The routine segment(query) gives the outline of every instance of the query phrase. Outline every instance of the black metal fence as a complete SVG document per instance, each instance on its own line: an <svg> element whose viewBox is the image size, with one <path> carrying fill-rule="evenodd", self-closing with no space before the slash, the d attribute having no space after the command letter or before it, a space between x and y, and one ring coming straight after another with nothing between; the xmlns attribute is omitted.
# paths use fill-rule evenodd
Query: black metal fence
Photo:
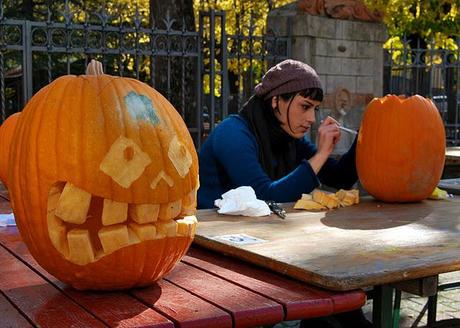
<svg viewBox="0 0 460 328"><path fill-rule="evenodd" d="M65 3L60 17L56 17L48 2L46 21L38 21L10 18L4 15L3 4L0 0L0 123L13 113L21 110L34 93L57 77L66 74L83 74L87 63L93 58L100 60L107 74L134 77L149 84L162 93L175 107L184 119L195 141L197 148L201 146L202 139L219 121L230 113L237 111L267 67L290 56L290 37L277 38L273 31L263 36L255 36L251 27L232 35L225 33L226 13L213 11L200 13L198 31L187 29L184 22L178 22L166 15L162 22L154 22L137 11L130 23L123 22L120 13L110 14L104 7L96 14L76 12Z"/></svg>
<svg viewBox="0 0 460 328"><path fill-rule="evenodd" d="M405 95L419 94L432 99L436 105L443 119L446 129L447 145L460 145L460 37L456 41L456 47L452 44L443 48L436 48L434 43L426 43L420 40L415 40L405 37L401 47L391 48L385 51L384 76L384 93L407 94Z"/></svg>

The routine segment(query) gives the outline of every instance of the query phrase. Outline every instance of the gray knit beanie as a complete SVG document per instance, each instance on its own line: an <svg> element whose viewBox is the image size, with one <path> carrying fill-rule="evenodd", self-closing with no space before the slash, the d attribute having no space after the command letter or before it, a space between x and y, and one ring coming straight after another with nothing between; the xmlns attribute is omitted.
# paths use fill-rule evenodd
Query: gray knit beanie
<svg viewBox="0 0 460 328"><path fill-rule="evenodd" d="M300 91L310 88L316 88L323 89L318 75L314 69L308 65L302 62L290 59L287 59L270 68L262 78L262 80L255 88L255 94L260 97L266 99L277 95Z"/></svg>

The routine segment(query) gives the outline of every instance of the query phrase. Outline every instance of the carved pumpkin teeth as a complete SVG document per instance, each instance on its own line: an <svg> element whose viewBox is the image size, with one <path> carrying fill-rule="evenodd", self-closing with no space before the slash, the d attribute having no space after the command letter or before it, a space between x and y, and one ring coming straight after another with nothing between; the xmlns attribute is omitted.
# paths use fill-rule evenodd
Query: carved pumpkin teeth
<svg viewBox="0 0 460 328"><path fill-rule="evenodd" d="M160 205L156 204L131 204L129 207L129 215L135 222L140 224L151 223L157 221L160 209Z"/></svg>
<svg viewBox="0 0 460 328"><path fill-rule="evenodd" d="M113 201L109 199L104 199L103 203L102 218L102 224L105 226L121 223L126 221L128 216L128 204L120 202Z"/></svg>
<svg viewBox="0 0 460 328"><path fill-rule="evenodd" d="M183 198L182 203L182 208L180 214L180 216L186 216L195 215L196 213L197 193L197 189L194 189Z"/></svg>
<svg viewBox="0 0 460 328"><path fill-rule="evenodd" d="M60 197L64 187L64 183L60 183L53 185L50 189L47 202L47 211L49 212L53 211L54 212L56 208Z"/></svg>
<svg viewBox="0 0 460 328"><path fill-rule="evenodd" d="M87 215L91 201L91 194L79 188L68 182L65 186L58 200L55 212L55 215L62 219L64 221L70 223L77 224L81 224L86 221Z"/></svg>
<svg viewBox="0 0 460 328"><path fill-rule="evenodd" d="M125 247L131 244L139 243L140 242L139 238L135 235L131 235L131 239L136 238L131 241L127 225L113 225L115 226L104 227L98 231L98 236L105 254L106 255L111 253L117 250Z"/></svg>
<svg viewBox="0 0 460 328"><path fill-rule="evenodd" d="M131 223L130 222L129 227L136 235L141 241L151 240L156 239L158 239L158 237L155 225L151 224L145 224L141 225L136 223Z"/></svg>
<svg viewBox="0 0 460 328"><path fill-rule="evenodd" d="M56 211L52 210L47 213L47 220L48 232L52 243L55 248L59 250L64 256L68 257L69 253L69 249L67 239L67 229L65 225L62 220L55 216L55 212Z"/></svg>
<svg viewBox="0 0 460 328"><path fill-rule="evenodd" d="M173 237L177 235L177 227L178 225L176 221L163 221L165 222L160 222L156 223L156 228L159 233L163 233L166 237Z"/></svg>
<svg viewBox="0 0 460 328"><path fill-rule="evenodd" d="M194 216L188 216L176 221L177 223L177 234L183 236L194 236L197 223L196 217Z"/></svg>
<svg viewBox="0 0 460 328"><path fill-rule="evenodd" d="M89 231L85 229L71 229L67 234L68 243L69 247L69 258L73 263L81 265L85 265L95 260L93 244L91 242Z"/></svg>
<svg viewBox="0 0 460 328"><path fill-rule="evenodd" d="M47 202L47 223L49 236L52 244L63 256L73 263L80 265L86 265L122 248L149 240L180 236L194 237L197 222L195 216L182 217L184 212L195 212L196 196L196 189L180 200L163 204L131 204L115 201L94 196L70 183L59 182L53 185L50 189ZM93 218L101 216L100 221ZM95 211L99 205L101 209ZM92 215L93 219L88 220Z"/></svg>
<svg viewBox="0 0 460 328"><path fill-rule="evenodd" d="M159 220L164 221L168 221L172 219L177 217L181 212L182 205L182 201L180 198L179 200L172 202L161 204L159 214L158 213Z"/></svg>

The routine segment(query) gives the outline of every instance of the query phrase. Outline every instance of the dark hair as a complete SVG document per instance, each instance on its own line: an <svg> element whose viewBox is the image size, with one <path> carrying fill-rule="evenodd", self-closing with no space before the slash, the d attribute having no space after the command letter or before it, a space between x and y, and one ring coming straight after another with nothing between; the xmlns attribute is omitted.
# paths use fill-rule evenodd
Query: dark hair
<svg viewBox="0 0 460 328"><path fill-rule="evenodd" d="M313 100L322 102L323 98L323 90L319 88L309 88L307 89L295 92L287 93L279 95L283 100L287 101L294 97L294 96L298 94L305 98L310 98Z"/></svg>
<svg viewBox="0 0 460 328"><path fill-rule="evenodd" d="M323 94L323 90L320 88L309 88L304 90L293 92L281 94L278 96L280 97L285 101L289 101L287 112L287 117L289 129L292 131L289 114L290 112L290 106L293 99L297 94L305 98L310 98L313 100L322 102L324 96ZM271 108L271 99L270 99L265 103ZM278 107L274 108L279 112L279 108Z"/></svg>

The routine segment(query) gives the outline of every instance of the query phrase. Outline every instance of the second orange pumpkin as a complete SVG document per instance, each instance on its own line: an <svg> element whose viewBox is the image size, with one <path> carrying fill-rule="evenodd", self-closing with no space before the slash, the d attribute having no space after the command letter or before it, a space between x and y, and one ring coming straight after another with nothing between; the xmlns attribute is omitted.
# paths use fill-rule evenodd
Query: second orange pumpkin
<svg viewBox="0 0 460 328"><path fill-rule="evenodd" d="M8 163L9 157L10 145L12 141L13 135L20 113L20 112L11 115L4 121L0 127L0 179L4 184L7 188L8 182Z"/></svg>
<svg viewBox="0 0 460 328"><path fill-rule="evenodd" d="M406 202L419 201L428 197L434 189L439 181L443 171L445 156L445 132L443 123L438 111L432 101L421 96L417 95L407 98L400 96L388 95L382 98L375 98L369 103L364 114L358 138L356 161L359 178L366 191L379 200L390 202Z"/></svg>

